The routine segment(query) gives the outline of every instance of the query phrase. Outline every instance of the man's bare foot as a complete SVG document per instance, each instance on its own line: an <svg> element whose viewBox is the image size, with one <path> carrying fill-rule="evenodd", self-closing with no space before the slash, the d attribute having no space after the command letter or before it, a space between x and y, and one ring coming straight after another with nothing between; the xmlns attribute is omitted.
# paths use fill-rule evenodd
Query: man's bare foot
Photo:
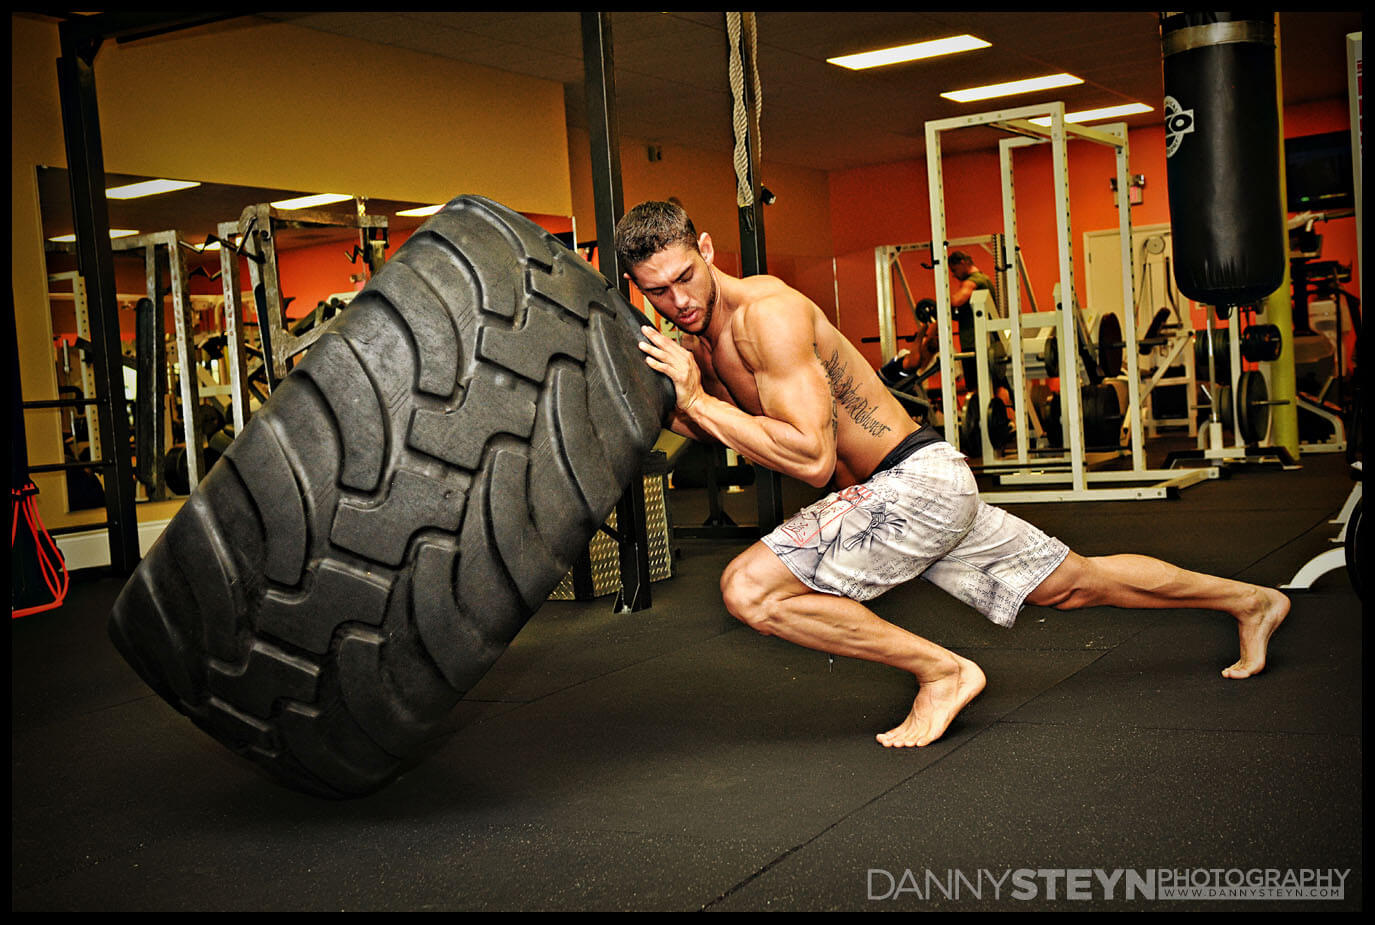
<svg viewBox="0 0 1375 925"><path fill-rule="evenodd" d="M1290 600L1277 590L1260 587L1259 591L1261 596L1261 603L1249 613L1238 617L1238 627L1240 643L1240 657L1237 662L1222 671L1222 675L1230 679L1247 678L1262 671L1265 666L1269 639L1286 618L1290 608Z"/></svg>
<svg viewBox="0 0 1375 925"><path fill-rule="evenodd" d="M986 680L983 672L975 663L955 654L956 665L948 674L922 681L911 711L903 723L891 730L876 736L877 741L886 747L925 746L939 739L959 712L983 690Z"/></svg>

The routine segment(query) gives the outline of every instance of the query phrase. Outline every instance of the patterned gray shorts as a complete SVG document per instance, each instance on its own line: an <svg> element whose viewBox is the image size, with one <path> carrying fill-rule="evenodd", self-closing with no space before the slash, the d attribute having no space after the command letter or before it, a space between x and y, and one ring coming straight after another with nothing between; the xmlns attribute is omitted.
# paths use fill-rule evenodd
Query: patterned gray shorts
<svg viewBox="0 0 1375 925"><path fill-rule="evenodd" d="M868 481L828 495L787 520L762 540L802 582L816 591L865 601L920 575L1002 626L1011 627L1026 598L1066 558L1068 547L1030 524L979 499L976 483L963 455L942 440L923 447L892 468L873 475Z"/></svg>

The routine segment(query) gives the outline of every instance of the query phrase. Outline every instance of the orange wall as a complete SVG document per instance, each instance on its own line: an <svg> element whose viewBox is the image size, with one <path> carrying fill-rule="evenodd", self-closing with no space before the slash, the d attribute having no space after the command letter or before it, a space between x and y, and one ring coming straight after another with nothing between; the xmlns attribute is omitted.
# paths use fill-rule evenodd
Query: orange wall
<svg viewBox="0 0 1375 925"><path fill-rule="evenodd" d="M926 242L932 240L926 161L912 161L831 174L833 234L837 247L842 329L854 339L878 335L874 246ZM1037 304L1044 309L1050 306L1053 286L1059 280L1051 154L1048 144L1013 150L1013 168L1020 245ZM942 159L947 239L990 235L1003 229L999 158L996 150L948 155ZM1068 156L1070 228L1077 291L1082 301L1084 289L1083 232L1117 227L1118 220L1109 181L1117 173L1113 149L1083 141L1071 141ZM1134 225L1168 222L1162 128L1154 127L1129 132L1129 172L1148 177L1143 204L1132 208ZM914 300L935 295L935 274L919 264L931 262L928 252L914 252L902 260ZM898 335L910 334L916 326L900 288L895 293ZM994 275L991 254L967 247L982 271ZM877 342L861 346L875 366L882 360Z"/></svg>
<svg viewBox="0 0 1375 925"><path fill-rule="evenodd" d="M740 273L740 239L733 164L730 153L658 144L661 159L649 161L647 142L623 138L620 151L624 206L628 209L645 200L678 197L699 231L709 232L717 249L717 265L730 274ZM822 171L765 162L760 170L766 186L777 195L777 201L764 209L767 270L800 290L833 318L835 304L832 265L832 220L827 174ZM570 129L568 138L573 207L580 241L592 241L596 236L589 135L584 131ZM643 310L644 304L632 286L632 302Z"/></svg>
<svg viewBox="0 0 1375 925"><path fill-rule="evenodd" d="M836 251L840 327L856 342L878 334L874 247L884 245L924 242L932 238L925 161L909 161L831 173L830 180L832 235ZM1058 274L1053 191L1049 145L1014 150L1014 177L1020 245L1036 299L1042 308L1049 306ZM942 161L948 239L988 234L1003 230L998 154L994 150L948 155ZM1109 179L1116 174L1113 149L1078 140L1069 145L1068 165L1075 286L1082 304L1084 297L1084 232L1116 228L1118 221ZM1162 126L1130 130L1130 173L1146 175L1143 204L1133 207L1132 222L1136 226L1170 222ZM1349 123L1344 101L1334 101L1289 107L1285 114L1285 137L1345 129ZM1355 219L1342 219L1322 225L1325 258L1353 264L1352 291L1357 291ZM935 296L935 277L918 264L931 259L928 253L913 253L902 260L915 299ZM900 288L895 288L897 334L910 334L916 326ZM882 362L878 343L860 344L872 364ZM976 264L991 275L992 260L972 249Z"/></svg>

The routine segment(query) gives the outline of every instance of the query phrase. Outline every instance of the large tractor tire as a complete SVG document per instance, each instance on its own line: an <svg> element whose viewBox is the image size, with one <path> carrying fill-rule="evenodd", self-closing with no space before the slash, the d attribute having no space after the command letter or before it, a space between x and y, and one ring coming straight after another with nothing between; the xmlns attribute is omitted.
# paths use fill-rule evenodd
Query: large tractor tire
<svg viewBox="0 0 1375 925"><path fill-rule="evenodd" d="M639 470L675 400L669 380L649 370L637 345L643 318L588 264L530 221L488 200L463 196L449 203L410 238L308 352L193 493L124 588L111 616L110 634L120 652L155 691L211 735L292 786L332 798L366 794L388 783L498 656L573 564Z"/></svg>

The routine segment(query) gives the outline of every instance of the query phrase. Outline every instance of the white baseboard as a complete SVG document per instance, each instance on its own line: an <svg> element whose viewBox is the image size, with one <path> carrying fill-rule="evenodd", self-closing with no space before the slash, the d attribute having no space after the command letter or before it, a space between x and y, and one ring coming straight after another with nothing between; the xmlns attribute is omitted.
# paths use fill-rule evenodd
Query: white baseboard
<svg viewBox="0 0 1375 925"><path fill-rule="evenodd" d="M62 554L68 571L109 566L111 562L108 531L103 528L79 533L67 534L54 538ZM171 519L163 519L139 523L138 530L139 554L144 557Z"/></svg>

